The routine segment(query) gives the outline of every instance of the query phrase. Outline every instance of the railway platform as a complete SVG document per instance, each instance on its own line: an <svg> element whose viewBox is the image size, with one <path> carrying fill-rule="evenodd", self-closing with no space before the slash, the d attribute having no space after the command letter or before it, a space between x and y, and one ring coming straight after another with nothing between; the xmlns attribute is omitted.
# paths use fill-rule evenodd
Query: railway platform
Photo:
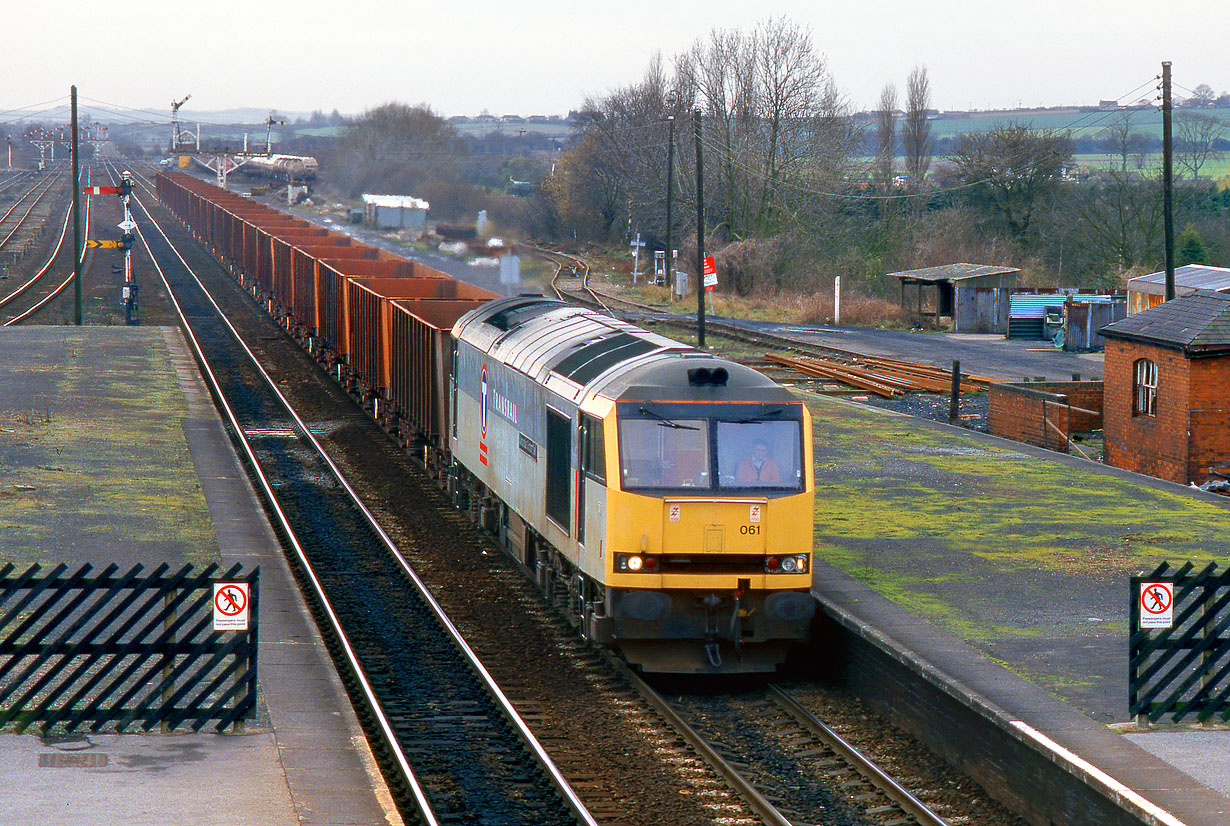
<svg viewBox="0 0 1230 826"><path fill-rule="evenodd" d="M1230 499L972 431L828 398L809 397L815 424L817 474L816 591L829 615L937 682L962 705L992 717L1054 763L1127 805L1140 818L1123 822L1197 826L1230 823L1230 730L1183 726L1138 729L1128 715L1129 575L1153 569L1160 561L1223 562L1230 553Z"/></svg>
<svg viewBox="0 0 1230 826"><path fill-rule="evenodd" d="M220 823L345 825L401 824L342 687L181 335L172 328L80 327L25 327L0 331L0 521L5 527L0 557L21 567L34 562L171 564L241 563L261 566L259 678L261 703L257 718L240 733L95 734L67 739L0 733L0 759L6 766L0 797L5 822L72 826L94 823L211 825Z"/></svg>

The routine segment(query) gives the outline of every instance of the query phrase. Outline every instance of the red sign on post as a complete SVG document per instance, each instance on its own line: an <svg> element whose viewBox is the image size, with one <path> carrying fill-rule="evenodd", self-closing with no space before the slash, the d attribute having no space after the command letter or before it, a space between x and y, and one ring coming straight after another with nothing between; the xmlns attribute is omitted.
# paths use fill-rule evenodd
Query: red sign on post
<svg viewBox="0 0 1230 826"><path fill-rule="evenodd" d="M116 195L120 194L120 190L118 186L96 186L92 187L84 187L82 191L84 195L103 195L107 194Z"/></svg>
<svg viewBox="0 0 1230 826"><path fill-rule="evenodd" d="M703 283L706 291L711 292L714 290L717 284L716 264L714 258L710 256L706 256L703 260L703 274L704 278Z"/></svg>

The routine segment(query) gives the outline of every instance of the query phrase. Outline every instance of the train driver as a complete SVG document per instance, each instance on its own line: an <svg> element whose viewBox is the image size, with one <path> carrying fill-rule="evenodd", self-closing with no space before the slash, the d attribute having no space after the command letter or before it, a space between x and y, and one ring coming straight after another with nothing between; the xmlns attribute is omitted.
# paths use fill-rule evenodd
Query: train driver
<svg viewBox="0 0 1230 826"><path fill-rule="evenodd" d="M774 460L770 457L767 443L759 438L753 445L751 454L740 461L736 470L736 481L741 483L762 484L779 484L781 480L779 469Z"/></svg>

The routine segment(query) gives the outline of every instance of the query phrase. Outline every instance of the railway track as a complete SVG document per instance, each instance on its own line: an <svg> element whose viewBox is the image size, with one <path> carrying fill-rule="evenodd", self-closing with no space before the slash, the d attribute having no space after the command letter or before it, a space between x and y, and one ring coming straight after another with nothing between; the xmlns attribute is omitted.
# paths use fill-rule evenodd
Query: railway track
<svg viewBox="0 0 1230 826"><path fill-rule="evenodd" d="M946 821L779 686L772 685L708 693L701 691L673 695L668 708L678 718L675 724L708 753L706 758L724 766L724 771L746 796L758 800L758 810L764 822L779 825L798 823L920 824L924 826L948 826Z"/></svg>
<svg viewBox="0 0 1230 826"><path fill-rule="evenodd" d="M347 678L406 818L427 824L495 822L549 824L595 823L576 795L397 548L321 448L308 424L295 412L183 256L147 209L148 192L133 197L138 234L178 307L188 337L287 542L291 545L300 574Z"/></svg>
<svg viewBox="0 0 1230 826"><path fill-rule="evenodd" d="M56 299L67 291L73 280L73 244L67 235L72 219L71 204L65 211L56 242L47 253L46 261L34 272L0 288L0 309L5 317L0 326L10 326L42 318L52 306ZM82 198L85 238L89 237L92 212L90 198ZM93 166L86 168L82 184L89 183L93 170ZM82 261L86 256L86 249L82 249ZM25 217L30 214L31 207L25 211ZM39 197L46 194L46 188Z"/></svg>
<svg viewBox="0 0 1230 826"><path fill-rule="evenodd" d="M0 216L0 251L12 254L15 260L26 252L41 232L41 222L51 210L46 196L60 185L63 174L63 170L57 170L55 174L35 179L33 185L17 198ZM40 203L45 208L30 221ZM16 236L24 227L27 231L20 238Z"/></svg>
<svg viewBox="0 0 1230 826"><path fill-rule="evenodd" d="M346 399L345 413L335 410L325 415L330 425L312 427L347 477L352 480L396 545L402 547L487 670L547 748L597 822L623 823L743 824L788 822L769 798L776 796L772 771L759 781L736 780L721 767L725 761L698 736L680 737L683 727L619 666L581 640L559 614L547 610L518 567L492 544L468 541L465 521L433 487L412 490L426 480L415 480L406 458L379 437L350 435L355 409ZM904 815L887 803L865 808L885 808L888 817L833 819L828 811L816 824L886 823ZM259 336L262 362L290 341L275 330L275 335ZM278 383L290 393L303 382L286 372ZM565 265L557 268L557 280L583 278ZM1007 824L1001 813L995 820L960 819L952 822ZM402 642L400 635L387 635L388 645ZM471 546L456 554L451 546L457 543ZM763 754L768 761L782 760L769 751ZM365 430L375 425L362 416ZM375 469L392 466L392 475ZM871 794L860 785L857 794Z"/></svg>
<svg viewBox="0 0 1230 826"><path fill-rule="evenodd" d="M697 320L693 315L671 313L661 309L595 290L589 282L590 272L588 265L581 259L551 250L539 250L542 254L554 261L558 267L551 281L551 288L559 298L604 311L634 323L651 323L694 334L697 329ZM710 317L705 318L705 330L735 341L815 357L834 357L855 359L866 355L860 352L814 344L754 328L750 325Z"/></svg>

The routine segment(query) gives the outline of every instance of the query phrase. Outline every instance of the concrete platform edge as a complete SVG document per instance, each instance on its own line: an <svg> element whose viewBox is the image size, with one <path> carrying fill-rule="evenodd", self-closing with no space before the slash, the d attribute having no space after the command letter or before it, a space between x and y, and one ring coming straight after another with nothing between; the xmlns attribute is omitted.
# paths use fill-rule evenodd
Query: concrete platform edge
<svg viewBox="0 0 1230 826"><path fill-rule="evenodd" d="M1097 795L1122 815L1114 820L1100 819L1112 814L1094 800L1082 802L1083 819L1065 819L1077 812L1036 813L1044 817L1061 816L1056 822L1107 822L1156 826L1213 826L1227 822L1230 800L985 657L962 641L932 627L846 574L822 563L816 566L814 588L824 613L851 640L870 646L902 671L873 703L881 705L881 711L954 763L969 771L974 761L945 741L935 720L902 711L893 690L926 695L922 684L952 700L982 722L973 738L999 738L1002 742L987 749L1004 762L1001 752L1031 753L1034 773L1040 759L1054 770L1044 785L1064 788L1069 796ZM1038 778L1006 770L1002 762L998 769L975 775L993 795L1017 811L1038 800ZM1097 820L1086 819L1100 809ZM930 660L918 652L933 652Z"/></svg>
<svg viewBox="0 0 1230 826"><path fill-rule="evenodd" d="M213 519L223 561L262 565L262 578L290 598L294 635L308 638L315 674L326 674L325 685L312 684L310 690L316 695L309 711L304 710L305 701L293 692L281 693L261 675L262 696L268 701L274 739L294 807L301 822L332 823L320 798L352 798L355 788L331 788L314 767L321 750L351 751L367 781L367 788L384 823L399 826L403 823L348 697L302 597L280 543L261 506L261 502L198 369L198 365L186 339L177 328L161 328L190 410L183 429ZM291 742L280 736L279 721L295 720L300 727L300 718L330 722L338 734L328 743L315 742L304 745L301 733L292 732ZM367 817L375 814L365 805L338 812L336 823L349 822L349 816ZM272 643L267 634L262 640L262 660L268 660L264 648ZM309 752L298 759L295 752Z"/></svg>

